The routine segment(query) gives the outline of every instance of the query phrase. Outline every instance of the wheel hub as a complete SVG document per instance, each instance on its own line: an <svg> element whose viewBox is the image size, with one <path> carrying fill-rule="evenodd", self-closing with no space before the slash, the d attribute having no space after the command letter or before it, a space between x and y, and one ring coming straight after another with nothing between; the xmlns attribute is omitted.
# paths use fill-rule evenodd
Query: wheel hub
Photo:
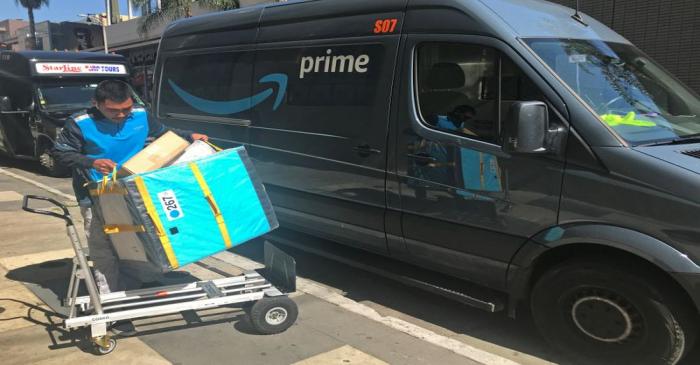
<svg viewBox="0 0 700 365"><path fill-rule="evenodd" d="M576 300L571 308L571 316L574 323L579 330L587 336L598 341L609 343L620 343L625 341L630 338L639 326L635 324L636 315L630 305L620 298L613 299L597 295L586 295Z"/></svg>
<svg viewBox="0 0 700 365"><path fill-rule="evenodd" d="M282 307L274 307L267 312L265 316L265 320L268 324L273 325L278 325L282 323L286 320L288 314L286 309Z"/></svg>
<svg viewBox="0 0 700 365"><path fill-rule="evenodd" d="M44 152L44 153L40 155L39 160L42 166L44 166L48 168L52 168L53 166L53 160L49 154L48 152Z"/></svg>

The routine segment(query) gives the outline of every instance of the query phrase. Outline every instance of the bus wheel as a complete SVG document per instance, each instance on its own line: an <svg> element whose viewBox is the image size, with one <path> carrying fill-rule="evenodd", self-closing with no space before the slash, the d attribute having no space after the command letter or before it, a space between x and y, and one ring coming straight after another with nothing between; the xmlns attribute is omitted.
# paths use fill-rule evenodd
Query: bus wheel
<svg viewBox="0 0 700 365"><path fill-rule="evenodd" d="M597 260L584 261L570 261L555 267L543 275L534 286L531 297L531 306L534 320L544 338L576 363L591 364L676 364L692 346L695 336L694 314L685 303L670 292L652 276L645 275L643 271L627 270L622 265L606 264Z"/></svg>
<svg viewBox="0 0 700 365"><path fill-rule="evenodd" d="M39 161L43 171L46 174L53 177L65 177L69 175L70 170L63 166L59 165L54 157L50 151L50 147L44 146L41 151L39 155Z"/></svg>

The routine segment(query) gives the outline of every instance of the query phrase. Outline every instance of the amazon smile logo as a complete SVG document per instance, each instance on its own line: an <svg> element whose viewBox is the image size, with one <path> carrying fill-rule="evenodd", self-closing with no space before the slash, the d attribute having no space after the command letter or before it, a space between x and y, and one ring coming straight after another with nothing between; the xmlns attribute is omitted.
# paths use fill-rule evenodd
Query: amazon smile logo
<svg viewBox="0 0 700 365"><path fill-rule="evenodd" d="M252 96L240 99L227 101L218 101L210 100L198 97L189 93L180 87L172 80L168 79L168 83L178 96L189 105L195 109L206 113L218 115L227 115L239 113L251 109L261 103L274 94L274 89L270 87ZM273 111L277 109L281 103L286 92L288 78L286 74L276 73L266 75L259 80L259 83L277 83L278 89L273 107Z"/></svg>

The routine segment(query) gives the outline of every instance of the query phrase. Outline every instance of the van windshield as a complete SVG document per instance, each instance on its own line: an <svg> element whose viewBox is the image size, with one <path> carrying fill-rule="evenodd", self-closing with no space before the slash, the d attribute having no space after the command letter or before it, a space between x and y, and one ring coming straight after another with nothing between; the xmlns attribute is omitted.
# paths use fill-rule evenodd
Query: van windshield
<svg viewBox="0 0 700 365"><path fill-rule="evenodd" d="M534 52L596 112L603 123L607 124L629 143L634 145L659 143L689 139L700 134L700 98L690 90L633 46L596 40L556 39L527 39L526 42Z"/></svg>
<svg viewBox="0 0 700 365"><path fill-rule="evenodd" d="M92 104L93 95L98 83L81 83L79 84L42 84L37 88L39 101L41 107L46 110L73 110L89 108Z"/></svg>

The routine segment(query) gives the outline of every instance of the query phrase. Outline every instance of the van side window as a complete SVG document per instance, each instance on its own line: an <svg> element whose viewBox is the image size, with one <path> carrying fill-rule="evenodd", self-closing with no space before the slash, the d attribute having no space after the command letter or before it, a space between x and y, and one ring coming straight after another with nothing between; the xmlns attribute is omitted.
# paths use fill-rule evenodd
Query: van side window
<svg viewBox="0 0 700 365"><path fill-rule="evenodd" d="M164 64L163 78L161 82L160 107L159 112L162 117L170 113L189 115L211 115L225 117L242 118L239 113L250 110L250 105L234 104L235 100L245 100L251 93L252 53L241 53L199 54L168 57Z"/></svg>
<svg viewBox="0 0 700 365"><path fill-rule="evenodd" d="M508 116L511 104L516 101L544 100L543 95L532 82L510 59L501 55L497 50L486 46L448 43L431 43L422 45L418 48L418 100L422 119L430 127L493 143L498 143L501 121Z"/></svg>

